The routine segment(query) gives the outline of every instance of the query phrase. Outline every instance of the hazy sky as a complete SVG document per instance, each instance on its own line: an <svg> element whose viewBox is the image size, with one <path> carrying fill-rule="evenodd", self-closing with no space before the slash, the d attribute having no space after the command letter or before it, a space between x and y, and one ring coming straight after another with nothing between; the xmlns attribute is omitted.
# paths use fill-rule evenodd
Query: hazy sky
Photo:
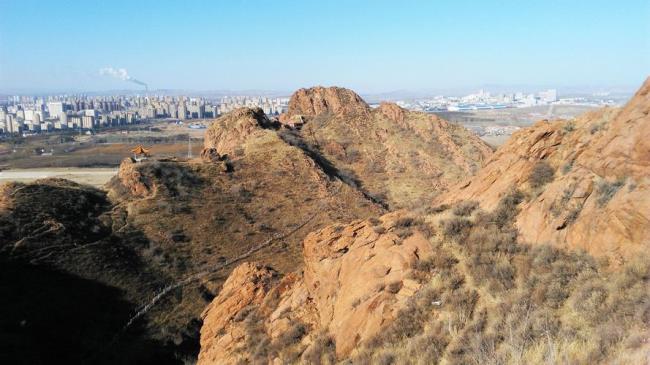
<svg viewBox="0 0 650 365"><path fill-rule="evenodd" d="M125 68L131 77L147 82L153 88L209 90L222 89L260 89L289 90L316 84L346 86L362 92L376 92L403 89L438 89L473 87L486 84L579 86L584 85L639 85L650 73L650 0L478 1L370 1L297 1L230 0L226 1L115 1L68 0L64 1L0 0L0 90L77 90L138 89L138 85L99 73L101 67Z"/></svg>

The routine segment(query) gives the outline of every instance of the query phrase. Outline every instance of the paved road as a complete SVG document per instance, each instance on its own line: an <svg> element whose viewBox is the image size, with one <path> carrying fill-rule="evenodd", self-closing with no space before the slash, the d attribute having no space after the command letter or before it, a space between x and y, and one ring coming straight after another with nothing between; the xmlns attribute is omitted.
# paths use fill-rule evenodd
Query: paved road
<svg viewBox="0 0 650 365"><path fill-rule="evenodd" d="M80 183L92 185L98 187L102 187L105 183L109 181L111 177L117 174L118 168L37 168L33 169L13 169L0 171L0 184L8 181L31 182L38 179L49 178L65 178Z"/></svg>

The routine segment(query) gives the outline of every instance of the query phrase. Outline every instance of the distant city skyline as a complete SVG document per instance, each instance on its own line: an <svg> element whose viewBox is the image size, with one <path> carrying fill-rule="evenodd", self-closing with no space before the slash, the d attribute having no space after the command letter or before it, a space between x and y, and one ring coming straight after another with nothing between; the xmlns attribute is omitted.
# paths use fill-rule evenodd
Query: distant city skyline
<svg viewBox="0 0 650 365"><path fill-rule="evenodd" d="M19 94L70 92L97 92L113 90L175 90L271 90L279 94L314 85L336 85L350 88L362 94L402 92L463 93L482 88L545 89L596 91L606 88L634 91L650 73L650 2L644 0L610 1L547 1L523 4L512 0L495 2L463 1L443 4L438 2L348 1L309 2L248 0L221 2L113 1L88 3L80 0L64 1L0 0L0 93Z"/></svg>

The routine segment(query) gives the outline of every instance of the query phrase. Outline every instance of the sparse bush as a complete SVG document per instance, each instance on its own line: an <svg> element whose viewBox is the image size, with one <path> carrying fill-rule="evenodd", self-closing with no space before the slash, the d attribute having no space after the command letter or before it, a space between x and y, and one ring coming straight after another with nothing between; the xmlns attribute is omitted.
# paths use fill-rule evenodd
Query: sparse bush
<svg viewBox="0 0 650 365"><path fill-rule="evenodd" d="M567 225L569 225L576 221L582 211L583 203L582 201L581 203L577 204L574 208L570 210L565 219Z"/></svg>
<svg viewBox="0 0 650 365"><path fill-rule="evenodd" d="M590 129L590 134L592 134L592 135L599 131L602 127L602 125L600 124L594 124Z"/></svg>
<svg viewBox="0 0 650 365"><path fill-rule="evenodd" d="M429 224L423 221L421 221L421 222L417 227L418 231L422 233L426 238L431 238L435 233L435 231L433 227Z"/></svg>
<svg viewBox="0 0 650 365"><path fill-rule="evenodd" d="M352 164L357 162L361 159L361 155L359 151L353 148L348 147L345 151L345 162Z"/></svg>
<svg viewBox="0 0 650 365"><path fill-rule="evenodd" d="M300 322L298 322L293 324L288 330L277 337L273 344L273 347L279 350L281 350L298 343L307 333L307 326Z"/></svg>
<svg viewBox="0 0 650 365"><path fill-rule="evenodd" d="M386 164L381 161L374 160L370 160L365 167L366 171L374 173L384 173L385 171L385 165Z"/></svg>
<svg viewBox="0 0 650 365"><path fill-rule="evenodd" d="M538 189L554 180L554 170L547 162L543 161L539 161L533 168L529 177L529 182L530 186L534 189Z"/></svg>
<svg viewBox="0 0 650 365"><path fill-rule="evenodd" d="M375 217L372 217L368 219L370 223L374 226L382 225L381 224L381 220L380 220Z"/></svg>
<svg viewBox="0 0 650 365"><path fill-rule="evenodd" d="M305 351L302 356L302 361L307 364L311 364L332 365L336 364L335 344L333 340L330 336L323 332L318 334L311 345Z"/></svg>
<svg viewBox="0 0 650 365"><path fill-rule="evenodd" d="M454 206L453 210L453 214L459 216L467 216L471 215L472 212L477 209L479 205L478 202L474 201L463 201Z"/></svg>
<svg viewBox="0 0 650 365"><path fill-rule="evenodd" d="M383 352L378 355L376 359L376 363L379 365L390 365L395 364L395 355L389 352Z"/></svg>
<svg viewBox="0 0 650 365"><path fill-rule="evenodd" d="M392 294L396 294L397 293L401 290L402 286L402 282L400 281L395 281L397 282L392 282L387 285L385 289L388 292Z"/></svg>
<svg viewBox="0 0 650 365"><path fill-rule="evenodd" d="M477 218L477 221L483 220L497 225L497 227L507 227L512 225L518 213L518 206L525 196L518 190L513 190L503 197L493 212L481 216Z"/></svg>
<svg viewBox="0 0 650 365"><path fill-rule="evenodd" d="M420 218L408 217L402 217L394 223L393 231L400 239L404 239L409 237L415 233L415 230L417 230L423 234L427 238L431 237L434 233L434 232L430 225Z"/></svg>
<svg viewBox="0 0 650 365"><path fill-rule="evenodd" d="M237 322L241 322L247 318L255 309L253 306L248 306L243 308L238 312L237 312L233 318L233 321Z"/></svg>
<svg viewBox="0 0 650 365"><path fill-rule="evenodd" d="M425 213L428 214L438 214L445 211L449 209L451 207L447 204L444 204L433 207L428 207L425 209Z"/></svg>
<svg viewBox="0 0 650 365"><path fill-rule="evenodd" d="M618 179L613 182L609 182L606 180L602 180L598 182L597 187L597 191L599 195L597 202L600 207L605 206L618 191L621 187L625 185L625 179Z"/></svg>
<svg viewBox="0 0 650 365"><path fill-rule="evenodd" d="M572 170L574 161L572 160L566 163L562 166L562 172L564 176Z"/></svg>
<svg viewBox="0 0 650 365"><path fill-rule="evenodd" d="M410 227L414 225L415 219L412 217L401 217L403 218L399 218L394 224L395 227L397 228L401 228Z"/></svg>
<svg viewBox="0 0 650 365"><path fill-rule="evenodd" d="M575 130L575 123L573 120L569 120L571 121L568 121L564 124L563 129L566 132L571 132Z"/></svg>
<svg viewBox="0 0 650 365"><path fill-rule="evenodd" d="M456 217L441 221L444 234L448 237L457 239L463 237L471 226L471 221L465 218Z"/></svg>

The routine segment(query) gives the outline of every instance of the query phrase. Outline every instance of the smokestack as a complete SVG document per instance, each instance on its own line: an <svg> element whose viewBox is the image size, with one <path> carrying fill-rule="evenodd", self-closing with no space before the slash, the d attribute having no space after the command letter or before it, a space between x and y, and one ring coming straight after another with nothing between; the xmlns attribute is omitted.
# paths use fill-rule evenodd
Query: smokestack
<svg viewBox="0 0 650 365"><path fill-rule="evenodd" d="M144 86L146 91L148 91L148 85L145 83L136 79L130 77L126 80L132 82L139 85Z"/></svg>

